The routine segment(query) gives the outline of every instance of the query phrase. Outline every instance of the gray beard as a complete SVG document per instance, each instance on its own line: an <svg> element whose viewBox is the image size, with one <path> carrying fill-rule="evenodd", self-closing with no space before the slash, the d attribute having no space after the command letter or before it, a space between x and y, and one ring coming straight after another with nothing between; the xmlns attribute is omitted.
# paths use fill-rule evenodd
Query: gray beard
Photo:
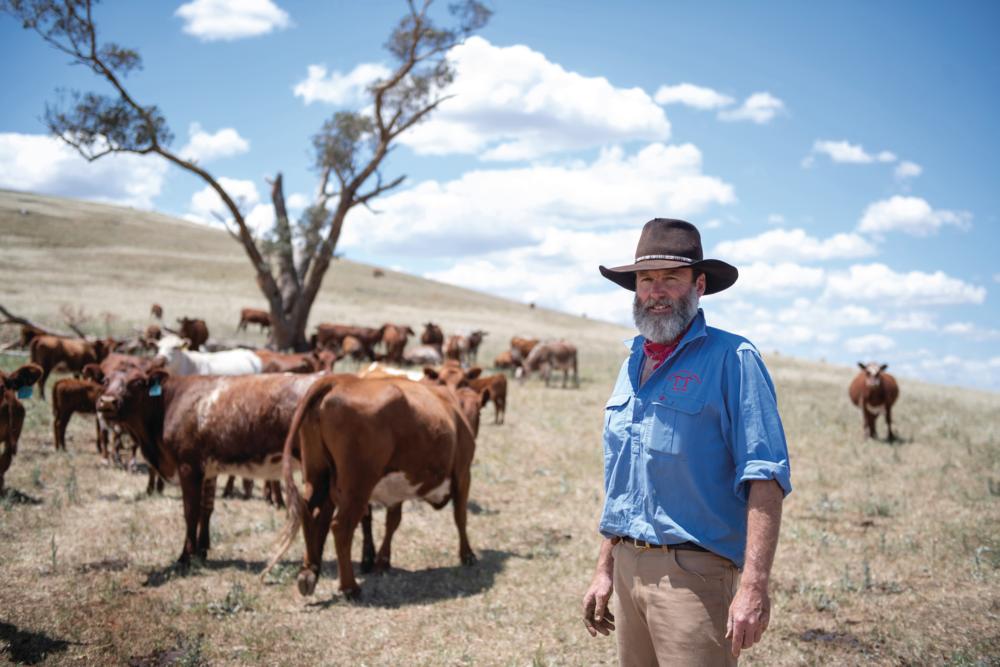
<svg viewBox="0 0 1000 667"><path fill-rule="evenodd" d="M699 299L696 286L692 285L690 292L686 295L676 300L670 299L650 300L645 305L641 303L637 294L633 303L633 316L636 327L642 336L646 339L659 344L666 344L678 338L696 315L698 311ZM657 315L649 312L648 308L654 305L671 305L672 312L666 315Z"/></svg>

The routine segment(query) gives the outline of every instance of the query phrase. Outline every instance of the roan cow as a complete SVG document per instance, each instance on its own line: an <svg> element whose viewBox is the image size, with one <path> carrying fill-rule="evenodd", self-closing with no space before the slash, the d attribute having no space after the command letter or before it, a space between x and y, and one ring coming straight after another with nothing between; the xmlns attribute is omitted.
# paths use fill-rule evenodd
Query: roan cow
<svg viewBox="0 0 1000 667"><path fill-rule="evenodd" d="M0 370L0 494L4 493L4 477L17 451L17 446L25 415L25 409L18 397L30 397L30 388L43 374L42 368L32 362L8 373Z"/></svg>
<svg viewBox="0 0 1000 667"><path fill-rule="evenodd" d="M298 591L305 596L313 593L320 571L326 535L333 530L341 592L350 599L361 595L351 564L351 544L355 528L366 514L371 501L387 507L385 537L373 564L377 572L389 568L392 536L401 521L402 501L419 497L441 510L451 499L459 540L459 559L467 566L477 562L466 535L467 509L479 408L478 395L466 388L457 393L448 388L399 378L361 378L345 375L329 375L318 380L299 403L285 442L284 479L288 494L289 519L278 550L268 567L276 563L290 546L301 524L306 544L304 562L298 576ZM292 476L296 443L300 449L304 489L301 496Z"/></svg>
<svg viewBox="0 0 1000 667"><path fill-rule="evenodd" d="M569 373L572 369L574 385L579 388L577 356L577 350L575 346L563 340L541 342L533 347L524 362L523 367L522 382L526 380L529 374L536 371L540 372L544 378L546 387L549 386L552 370L562 370L564 374L562 387L566 389Z"/></svg>
<svg viewBox="0 0 1000 667"><path fill-rule="evenodd" d="M853 404L861 409L863 417L863 426L865 435L870 438L876 438L876 421L878 414L884 413L888 431L888 441L893 442L895 437L892 431L891 409L899 395L898 384L893 376L884 372L888 365L875 362L864 363L858 362L861 372L854 378L849 387L849 397Z"/></svg>
<svg viewBox="0 0 1000 667"><path fill-rule="evenodd" d="M106 420L118 423L137 441L146 460L166 479L181 486L185 521L185 536L179 562L186 565L192 556L205 558L210 547L210 520L213 509L217 475L225 474L265 480L278 479L286 434L299 401L318 378L327 376L292 374L247 375L228 377L202 376L175 376L162 369L132 370L110 376L98 401L98 409ZM297 448L292 447L289 453L290 461L298 460Z"/></svg>

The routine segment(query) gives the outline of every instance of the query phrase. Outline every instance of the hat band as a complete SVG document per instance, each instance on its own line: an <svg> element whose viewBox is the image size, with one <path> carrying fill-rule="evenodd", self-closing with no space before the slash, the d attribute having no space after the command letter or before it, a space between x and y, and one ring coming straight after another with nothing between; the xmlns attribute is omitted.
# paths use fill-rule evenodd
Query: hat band
<svg viewBox="0 0 1000 667"><path fill-rule="evenodd" d="M656 254L654 255L647 255L635 258L635 262L641 262L641 261L657 259L679 261L685 263L692 263L695 261L690 258L681 256Z"/></svg>

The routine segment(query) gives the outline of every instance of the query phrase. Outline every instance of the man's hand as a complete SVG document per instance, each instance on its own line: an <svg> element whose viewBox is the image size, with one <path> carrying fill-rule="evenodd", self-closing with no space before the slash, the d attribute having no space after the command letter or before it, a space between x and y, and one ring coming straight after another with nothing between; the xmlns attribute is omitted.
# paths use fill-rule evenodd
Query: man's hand
<svg viewBox="0 0 1000 667"><path fill-rule="evenodd" d="M770 613L770 601L766 585L762 587L741 585L729 609L726 637L732 640L732 653L735 657L739 657L741 650L752 646L761 640L762 635L768 626Z"/></svg>
<svg viewBox="0 0 1000 667"><path fill-rule="evenodd" d="M607 607L613 590L613 583L611 577L599 567L583 600L583 612L585 626L593 638L599 633L606 636L615 629L613 615Z"/></svg>

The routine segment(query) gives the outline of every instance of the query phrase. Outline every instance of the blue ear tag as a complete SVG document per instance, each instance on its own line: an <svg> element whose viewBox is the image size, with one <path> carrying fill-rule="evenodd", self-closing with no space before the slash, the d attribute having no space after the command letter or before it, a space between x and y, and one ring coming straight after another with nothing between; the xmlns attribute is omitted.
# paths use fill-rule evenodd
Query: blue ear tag
<svg viewBox="0 0 1000 667"><path fill-rule="evenodd" d="M33 390L31 385L21 387L17 389L17 398L21 399L25 399L30 398L33 394Z"/></svg>
<svg viewBox="0 0 1000 667"><path fill-rule="evenodd" d="M148 395L152 397L157 397L162 395L162 387L158 380L150 386L148 391Z"/></svg>

